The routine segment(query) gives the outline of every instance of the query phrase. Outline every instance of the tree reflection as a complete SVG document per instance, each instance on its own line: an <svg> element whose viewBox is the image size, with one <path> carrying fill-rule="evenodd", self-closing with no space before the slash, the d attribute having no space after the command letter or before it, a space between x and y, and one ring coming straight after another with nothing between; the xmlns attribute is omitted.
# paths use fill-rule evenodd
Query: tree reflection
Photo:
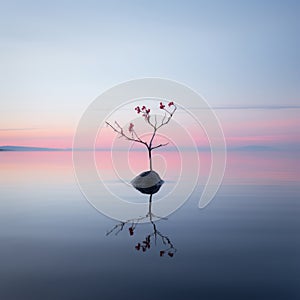
<svg viewBox="0 0 300 300"><path fill-rule="evenodd" d="M133 236L138 225L148 220L151 225L151 231L147 234L143 240L139 242L134 246L137 251L145 252L149 250L153 247L159 247L159 253L160 257L166 256L173 257L177 250L172 242L168 236L159 231L155 222L162 219L165 220L167 219L156 215L152 211L152 202L153 192L149 196L149 202L148 211L145 216L132 219L125 221L121 221L117 224L110 230L106 233L106 237L107 236L113 233L117 235L126 228L128 228L129 235Z"/></svg>

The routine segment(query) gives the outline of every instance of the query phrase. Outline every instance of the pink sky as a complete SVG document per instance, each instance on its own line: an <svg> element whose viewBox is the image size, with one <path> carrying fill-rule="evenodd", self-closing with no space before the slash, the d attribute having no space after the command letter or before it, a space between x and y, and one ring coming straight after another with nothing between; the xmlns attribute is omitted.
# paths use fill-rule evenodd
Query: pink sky
<svg viewBox="0 0 300 300"><path fill-rule="evenodd" d="M300 121L298 109L272 109L268 110L217 110L216 112L220 120L228 147L234 147L254 145L273 146L283 147L287 145L290 147L295 146L299 146L300 140ZM17 126L13 128L2 124L0 131L0 145L34 146L39 147L71 148L74 134L76 129L76 122L69 120L54 127L46 119L46 123L37 128L25 127ZM200 147L208 145L208 140L203 130L188 120L183 127L192 135L195 142ZM117 135L108 128L104 128L98 138L97 143L98 147L106 148L110 148ZM173 132L171 126L162 133L173 138L174 142L179 144L183 141L186 134L184 130ZM128 147L127 141L117 141L119 146ZM174 118L176 121L176 114Z"/></svg>

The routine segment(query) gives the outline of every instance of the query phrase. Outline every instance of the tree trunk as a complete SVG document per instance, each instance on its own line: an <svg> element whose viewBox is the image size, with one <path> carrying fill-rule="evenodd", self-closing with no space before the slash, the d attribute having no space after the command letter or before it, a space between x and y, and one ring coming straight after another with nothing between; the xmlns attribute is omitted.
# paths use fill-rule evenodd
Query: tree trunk
<svg viewBox="0 0 300 300"><path fill-rule="evenodd" d="M152 155L151 150L152 152L151 148L148 148L148 152L149 160L150 170L152 170Z"/></svg>

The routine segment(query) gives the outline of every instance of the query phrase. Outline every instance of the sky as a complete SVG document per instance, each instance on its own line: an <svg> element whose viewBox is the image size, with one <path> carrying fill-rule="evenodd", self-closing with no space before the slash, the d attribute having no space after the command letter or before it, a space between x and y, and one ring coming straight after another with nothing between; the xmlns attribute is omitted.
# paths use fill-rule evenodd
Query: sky
<svg viewBox="0 0 300 300"><path fill-rule="evenodd" d="M0 145L17 145L57 147L71 147L74 133L82 113L97 96L119 83L136 78L151 77L168 78L185 84L201 94L215 110L222 124L227 142L233 146L259 144L276 146L299 147L300 139L300 101L300 5L298 1L33 1L0 1L0 117Z"/></svg>

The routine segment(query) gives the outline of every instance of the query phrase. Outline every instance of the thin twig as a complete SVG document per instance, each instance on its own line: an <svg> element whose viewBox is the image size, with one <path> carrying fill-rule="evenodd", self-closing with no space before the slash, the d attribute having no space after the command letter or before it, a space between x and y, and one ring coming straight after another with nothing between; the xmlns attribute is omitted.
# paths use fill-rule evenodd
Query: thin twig
<svg viewBox="0 0 300 300"><path fill-rule="evenodd" d="M152 147L151 146L151 150L156 149L160 147L166 146L170 143L163 143L165 144L160 144L156 146Z"/></svg>
<svg viewBox="0 0 300 300"><path fill-rule="evenodd" d="M124 133L123 128L116 122L114 122L118 125L116 126L120 129L118 129L112 125L108 122L106 120L106 124L111 127L114 131L121 135L121 137L123 137L127 139L128 140L135 142L141 143L147 146L148 148L148 144L140 139L136 133L134 130L134 132L136 136L136 138L131 137Z"/></svg>

